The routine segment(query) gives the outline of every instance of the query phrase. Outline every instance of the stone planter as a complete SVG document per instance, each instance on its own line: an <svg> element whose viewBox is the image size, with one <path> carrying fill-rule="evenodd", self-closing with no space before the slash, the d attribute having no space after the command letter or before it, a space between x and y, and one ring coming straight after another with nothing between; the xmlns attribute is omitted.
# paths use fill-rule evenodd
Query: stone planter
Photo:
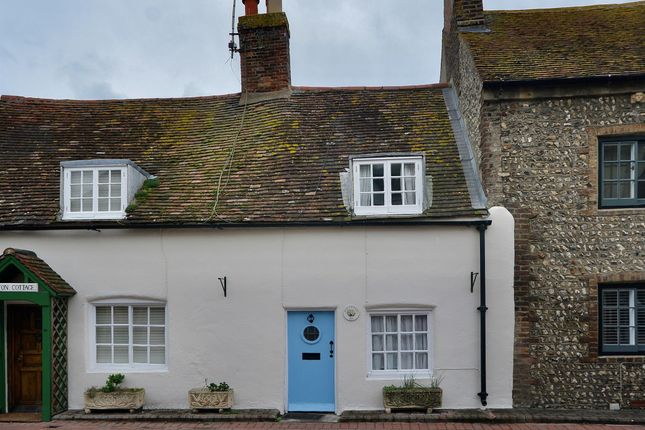
<svg viewBox="0 0 645 430"><path fill-rule="evenodd" d="M189 390L188 396L189 406L195 412L201 410L219 410L220 412L226 409L232 409L234 398L234 393L232 389L227 391L211 391L207 388L196 388Z"/></svg>
<svg viewBox="0 0 645 430"><path fill-rule="evenodd" d="M391 413L392 409L426 409L427 413L431 413L433 409L441 406L442 398L442 388L423 387L407 388L399 388L385 387L383 390L383 402L386 413Z"/></svg>
<svg viewBox="0 0 645 430"><path fill-rule="evenodd" d="M84 397L85 404L84 409L85 413L89 413L93 410L128 410L132 413L143 408L145 395L145 390L142 388L135 388L129 389L119 389L113 392L103 392L99 390L89 390L85 392Z"/></svg>

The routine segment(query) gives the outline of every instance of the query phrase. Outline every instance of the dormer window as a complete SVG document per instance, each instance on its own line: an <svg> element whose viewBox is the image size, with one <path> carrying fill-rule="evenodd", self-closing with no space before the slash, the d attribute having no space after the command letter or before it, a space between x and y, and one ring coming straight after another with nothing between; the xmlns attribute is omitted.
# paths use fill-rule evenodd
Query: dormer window
<svg viewBox="0 0 645 430"><path fill-rule="evenodd" d="M82 161L71 161L61 163L62 171L62 208L64 220L101 219L121 219L125 217L125 209L135 193L146 179L152 176L128 160L86 160Z"/></svg>
<svg viewBox="0 0 645 430"><path fill-rule="evenodd" d="M423 157L417 157L402 157L354 158L352 162L354 185L354 211L356 215L409 215L423 213Z"/></svg>

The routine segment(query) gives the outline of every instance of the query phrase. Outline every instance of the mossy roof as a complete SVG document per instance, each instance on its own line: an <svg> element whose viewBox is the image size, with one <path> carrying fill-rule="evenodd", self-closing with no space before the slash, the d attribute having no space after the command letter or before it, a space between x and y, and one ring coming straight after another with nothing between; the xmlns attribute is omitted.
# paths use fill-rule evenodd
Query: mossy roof
<svg viewBox="0 0 645 430"><path fill-rule="evenodd" d="M0 154L4 167L0 171L0 225L64 225L59 219L60 161L89 159L129 159L159 179L128 212L127 219L119 223L133 226L140 223L219 223L349 221L351 216L343 204L339 173L348 168L351 155L387 153L425 153L426 171L433 179L433 204L422 216L429 218L484 215L487 211L473 208L443 94L443 85L421 87L332 89L295 88L291 97L240 106L240 94L191 98L88 101L50 100L5 96L0 99Z"/></svg>
<svg viewBox="0 0 645 430"><path fill-rule="evenodd" d="M626 4L513 11L485 11L485 19L490 32L462 32L461 36L468 44L480 76L484 82L597 77L639 75L645 74L645 0Z"/></svg>
<svg viewBox="0 0 645 430"><path fill-rule="evenodd" d="M4 260L13 258L19 262L24 266L56 293L64 296L68 296L76 294L75 290L56 272L43 260L37 256L34 252L26 250L11 248L6 248L0 256L0 262Z"/></svg>

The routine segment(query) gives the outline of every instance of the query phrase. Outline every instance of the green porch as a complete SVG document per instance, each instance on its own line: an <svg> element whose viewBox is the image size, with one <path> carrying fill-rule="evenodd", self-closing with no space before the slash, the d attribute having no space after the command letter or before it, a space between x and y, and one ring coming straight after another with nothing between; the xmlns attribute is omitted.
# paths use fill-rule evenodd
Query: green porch
<svg viewBox="0 0 645 430"><path fill-rule="evenodd" d="M75 294L75 290L70 286L46 263L33 252L11 248L7 248L0 257L0 363L0 413L4 414L12 412L12 408L19 407L15 405L16 399L23 392L32 394L26 396L36 397L33 407L34 411L40 410L42 421L50 421L53 415L67 410L68 383L67 360L67 308L68 298ZM23 336L20 340L19 327Z"/></svg>

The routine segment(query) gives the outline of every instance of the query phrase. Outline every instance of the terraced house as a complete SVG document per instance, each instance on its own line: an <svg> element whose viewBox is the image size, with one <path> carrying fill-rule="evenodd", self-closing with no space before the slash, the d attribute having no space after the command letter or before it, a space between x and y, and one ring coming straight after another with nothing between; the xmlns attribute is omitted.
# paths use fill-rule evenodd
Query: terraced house
<svg viewBox="0 0 645 430"><path fill-rule="evenodd" d="M237 94L177 99L74 101L1 96L0 107L0 244L5 250L0 258L0 411L40 411L44 420L65 409L81 409L86 388L101 385L109 373L125 373L127 386L146 388L146 408L187 408L186 392L204 381L225 381L235 389L235 408L276 408L282 411L332 411L383 408L381 388L414 374L422 382L441 375L444 408L511 407L513 344L513 219L506 209L487 205L454 89L445 84L394 88L308 88L291 86L288 22L283 12L256 14L247 0L248 15L239 19L243 91Z"/></svg>
<svg viewBox="0 0 645 430"><path fill-rule="evenodd" d="M645 31L645 1L601 6L513 11L485 11L481 0L446 0L442 79L455 85L490 205L505 205L515 217L515 339L513 403L517 406L582 408L630 407L645 400Z"/></svg>

